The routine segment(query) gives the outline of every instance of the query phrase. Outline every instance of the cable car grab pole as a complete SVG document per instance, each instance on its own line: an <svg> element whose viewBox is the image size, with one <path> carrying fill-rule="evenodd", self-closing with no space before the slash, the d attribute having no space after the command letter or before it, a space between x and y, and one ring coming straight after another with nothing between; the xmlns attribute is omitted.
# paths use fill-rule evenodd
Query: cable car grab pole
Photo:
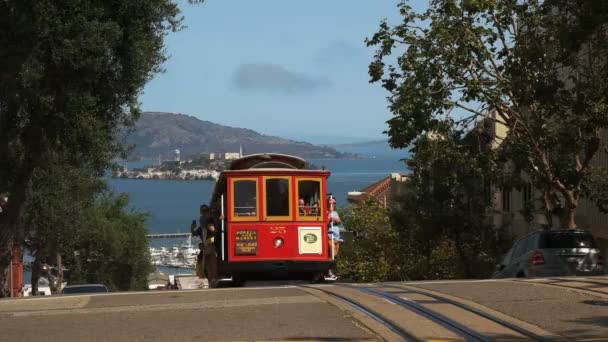
<svg viewBox="0 0 608 342"><path fill-rule="evenodd" d="M221 260L224 261L225 259L225 230L224 226L225 226L224 206L224 196L222 193L221 198L221 215L223 218L221 221L221 226L222 248L222 256Z"/></svg>
<svg viewBox="0 0 608 342"><path fill-rule="evenodd" d="M331 237L332 245L331 243L332 256L332 260L336 259L335 258L335 251L334 232L333 221L332 214L333 210L332 212L330 208L330 214L329 212L330 217ZM330 195L330 205L333 199L333 195Z"/></svg>

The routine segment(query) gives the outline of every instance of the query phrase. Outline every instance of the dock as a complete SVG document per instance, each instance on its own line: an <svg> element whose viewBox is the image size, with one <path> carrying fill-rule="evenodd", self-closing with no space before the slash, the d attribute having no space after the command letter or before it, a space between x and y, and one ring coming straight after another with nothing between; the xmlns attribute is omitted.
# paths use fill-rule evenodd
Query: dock
<svg viewBox="0 0 608 342"><path fill-rule="evenodd" d="M176 238L187 237L193 235L190 233L168 233L164 234L148 234L146 235L147 237L152 239L165 238Z"/></svg>

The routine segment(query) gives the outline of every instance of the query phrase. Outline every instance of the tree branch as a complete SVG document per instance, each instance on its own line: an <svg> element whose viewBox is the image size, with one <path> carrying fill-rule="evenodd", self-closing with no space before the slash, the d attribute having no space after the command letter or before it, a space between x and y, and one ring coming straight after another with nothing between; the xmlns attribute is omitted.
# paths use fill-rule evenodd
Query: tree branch
<svg viewBox="0 0 608 342"><path fill-rule="evenodd" d="M504 49L507 56L511 56L511 51L507 43L506 37L502 28L494 12L492 10L491 15L495 22L495 25L498 31L500 39L501 39L503 46Z"/></svg>
<svg viewBox="0 0 608 342"><path fill-rule="evenodd" d="M452 104L458 107L476 115L479 116L486 118L492 119L492 118L488 116L488 114L482 112L466 106L456 101L452 101Z"/></svg>
<svg viewBox="0 0 608 342"><path fill-rule="evenodd" d="M599 149L601 140L599 130L596 130L595 136L589 139L587 143L585 154L585 159L581 164L579 155L576 156L577 162L577 175L576 177L577 181L575 185L577 187L580 185L587 169L590 167L593 158Z"/></svg>

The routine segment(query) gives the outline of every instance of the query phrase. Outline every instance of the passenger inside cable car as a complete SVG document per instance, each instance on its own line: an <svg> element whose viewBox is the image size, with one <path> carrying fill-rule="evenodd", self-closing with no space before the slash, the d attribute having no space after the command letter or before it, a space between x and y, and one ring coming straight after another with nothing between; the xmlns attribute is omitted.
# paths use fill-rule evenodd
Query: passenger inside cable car
<svg viewBox="0 0 608 342"><path fill-rule="evenodd" d="M317 180L308 180L304 179L298 181L298 194L299 200L299 215L307 217L316 217L320 216L319 205L318 205L320 197L320 182Z"/></svg>

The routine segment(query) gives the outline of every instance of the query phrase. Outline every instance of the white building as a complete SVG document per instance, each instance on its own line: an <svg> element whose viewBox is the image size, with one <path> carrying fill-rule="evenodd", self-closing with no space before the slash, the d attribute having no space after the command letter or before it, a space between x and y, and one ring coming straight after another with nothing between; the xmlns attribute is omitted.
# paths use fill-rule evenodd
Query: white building
<svg viewBox="0 0 608 342"><path fill-rule="evenodd" d="M240 153L236 152L226 152L224 158L226 160L230 160L239 159L240 157Z"/></svg>

